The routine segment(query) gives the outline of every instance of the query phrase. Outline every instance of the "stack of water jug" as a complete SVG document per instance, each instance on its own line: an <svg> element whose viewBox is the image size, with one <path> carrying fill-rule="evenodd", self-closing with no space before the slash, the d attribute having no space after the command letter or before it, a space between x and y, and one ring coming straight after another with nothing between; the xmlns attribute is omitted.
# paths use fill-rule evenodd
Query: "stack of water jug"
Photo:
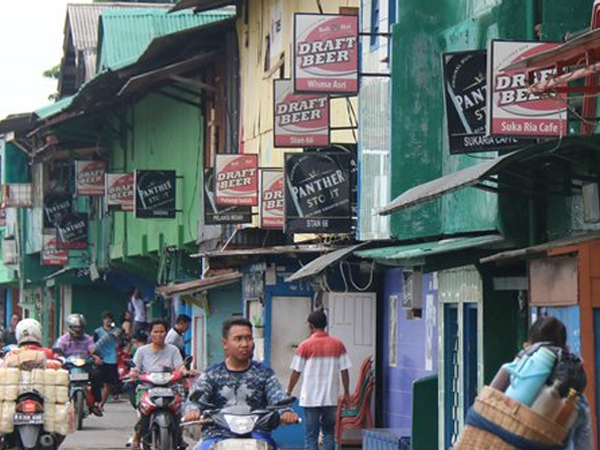
<svg viewBox="0 0 600 450"><path fill-rule="evenodd" d="M572 426L577 416L577 407L580 400L580 393L572 387L569 379L561 379L553 376L557 362L557 353L548 347L540 346L532 352L525 352L513 362L503 365L490 385L493 388L503 392L507 396L527 406L533 411L554 423L568 429Z"/></svg>

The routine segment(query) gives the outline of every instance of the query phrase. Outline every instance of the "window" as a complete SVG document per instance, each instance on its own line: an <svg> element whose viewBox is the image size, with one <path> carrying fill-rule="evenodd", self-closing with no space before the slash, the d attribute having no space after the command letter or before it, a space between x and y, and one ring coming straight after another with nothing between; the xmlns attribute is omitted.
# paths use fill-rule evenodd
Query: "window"
<svg viewBox="0 0 600 450"><path fill-rule="evenodd" d="M390 367L397 367L397 353L398 331L398 295L389 295L389 313L388 317L389 323L389 334L388 357Z"/></svg>
<svg viewBox="0 0 600 450"><path fill-rule="evenodd" d="M377 46L378 42L378 35L377 35L380 31L380 0L371 0L371 28L370 32L371 34L370 39L370 43L372 47Z"/></svg>

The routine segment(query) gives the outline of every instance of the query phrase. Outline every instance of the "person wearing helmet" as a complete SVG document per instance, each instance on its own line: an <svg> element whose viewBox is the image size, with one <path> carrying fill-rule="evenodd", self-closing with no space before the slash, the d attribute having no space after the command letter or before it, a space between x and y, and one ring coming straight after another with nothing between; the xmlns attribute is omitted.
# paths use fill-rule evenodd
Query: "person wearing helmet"
<svg viewBox="0 0 600 450"><path fill-rule="evenodd" d="M3 366L8 367L21 367L22 364L29 365L33 367L53 368L55 369L60 368L60 363L54 359L54 354L52 350L42 346L42 328L40 323L34 319L28 318L18 322L15 328L15 337L18 347L7 354L4 359Z"/></svg>
<svg viewBox="0 0 600 450"><path fill-rule="evenodd" d="M96 353L96 347L92 337L85 333L86 321L83 315L75 313L68 316L66 322L67 332L58 338L55 344L55 349L61 353L65 358L72 356L92 357L97 365L102 364L102 360ZM94 404L90 406L90 411L97 416L103 416L100 406L101 400L102 380L97 369L93 369L90 374L90 379L92 386L92 393Z"/></svg>

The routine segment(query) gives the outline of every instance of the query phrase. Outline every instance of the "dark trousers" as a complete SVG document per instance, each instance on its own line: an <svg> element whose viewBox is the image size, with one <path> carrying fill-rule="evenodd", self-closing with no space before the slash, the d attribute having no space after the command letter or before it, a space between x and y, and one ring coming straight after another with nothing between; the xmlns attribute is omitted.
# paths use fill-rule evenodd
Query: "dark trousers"
<svg viewBox="0 0 600 450"><path fill-rule="evenodd" d="M103 385L103 379L101 374L97 366L93 366L90 371L90 377L92 396L95 403L100 403L102 399L102 393L101 393Z"/></svg>

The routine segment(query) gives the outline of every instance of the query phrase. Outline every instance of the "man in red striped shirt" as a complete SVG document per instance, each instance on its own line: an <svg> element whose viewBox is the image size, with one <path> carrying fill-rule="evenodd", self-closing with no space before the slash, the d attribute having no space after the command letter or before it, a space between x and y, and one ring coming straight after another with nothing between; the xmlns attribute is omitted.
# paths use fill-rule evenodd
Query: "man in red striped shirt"
<svg viewBox="0 0 600 450"><path fill-rule="evenodd" d="M311 336L299 345L291 365L292 373L290 377L287 395L291 394L302 373L304 373L300 397L300 405L305 409L305 450L318 450L318 442L319 432L323 431L323 450L334 450L335 445L334 437L337 402L340 393L339 378L340 372L343 387L344 403L349 399L349 374L348 370L352 365L343 343L326 332L327 324L327 318L323 310L316 310L307 317Z"/></svg>

